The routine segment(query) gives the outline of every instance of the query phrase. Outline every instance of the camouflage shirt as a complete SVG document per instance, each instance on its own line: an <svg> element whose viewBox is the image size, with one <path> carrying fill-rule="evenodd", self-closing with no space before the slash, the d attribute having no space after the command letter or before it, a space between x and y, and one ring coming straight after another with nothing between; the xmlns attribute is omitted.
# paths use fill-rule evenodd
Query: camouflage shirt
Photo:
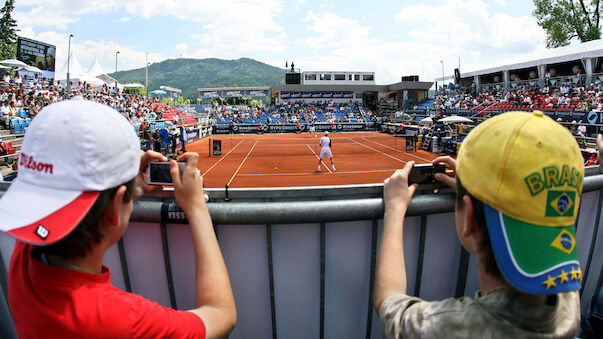
<svg viewBox="0 0 603 339"><path fill-rule="evenodd" d="M428 302L421 299L403 294L390 295L383 303L380 309L381 322L385 338L511 338L515 339L528 338L575 338L579 328L580 314L580 302L578 292L568 292L549 297L548 304L537 304L526 300L514 291L501 291L484 296L479 296L479 291L475 298L465 297L458 299L452 298L440 301Z"/></svg>

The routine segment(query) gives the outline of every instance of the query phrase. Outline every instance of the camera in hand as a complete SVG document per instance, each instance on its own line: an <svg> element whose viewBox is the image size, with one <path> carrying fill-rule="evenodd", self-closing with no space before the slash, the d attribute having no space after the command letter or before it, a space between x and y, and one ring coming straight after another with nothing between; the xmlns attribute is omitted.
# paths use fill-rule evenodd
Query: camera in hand
<svg viewBox="0 0 603 339"><path fill-rule="evenodd" d="M169 162L150 162L147 167L146 178L147 183L153 185L173 185L172 178L170 172L170 166ZM186 165L186 162L177 162L181 174L184 169Z"/></svg>
<svg viewBox="0 0 603 339"><path fill-rule="evenodd" d="M409 181L409 185L417 183L417 184L434 183L436 182L434 177L436 173L445 173L446 168L444 164L421 164L419 165L414 165L410 173L408 181Z"/></svg>

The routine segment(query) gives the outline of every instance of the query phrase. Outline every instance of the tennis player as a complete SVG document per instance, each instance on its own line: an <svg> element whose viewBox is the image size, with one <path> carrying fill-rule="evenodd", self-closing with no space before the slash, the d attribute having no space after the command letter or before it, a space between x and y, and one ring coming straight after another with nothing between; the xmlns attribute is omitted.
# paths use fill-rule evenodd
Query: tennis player
<svg viewBox="0 0 603 339"><path fill-rule="evenodd" d="M317 135L315 131L315 127L314 123L311 123L309 126L309 137L312 137L313 134L315 138L316 136L317 138Z"/></svg>
<svg viewBox="0 0 603 339"><path fill-rule="evenodd" d="M335 171L336 170L334 165L332 152L331 149L331 139L328 137L329 133L328 131L324 131L324 135L319 141L319 145L322 147L321 150L318 162L318 171L321 171L321 167L320 165L325 155L330 159L333 171Z"/></svg>

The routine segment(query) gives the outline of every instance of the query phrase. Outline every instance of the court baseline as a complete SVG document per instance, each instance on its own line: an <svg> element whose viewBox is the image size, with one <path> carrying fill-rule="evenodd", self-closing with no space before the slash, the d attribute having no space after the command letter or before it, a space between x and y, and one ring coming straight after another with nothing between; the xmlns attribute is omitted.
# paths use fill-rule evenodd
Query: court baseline
<svg viewBox="0 0 603 339"><path fill-rule="evenodd" d="M405 151L401 151L391 147L387 145L382 144L378 142L370 140L365 139L367 138L362 138L360 139L367 141L365 142L370 142L393 150L400 153L403 153L409 156L415 157L422 160L426 161L431 162L431 160L415 155Z"/></svg>
<svg viewBox="0 0 603 339"><path fill-rule="evenodd" d="M380 151L376 149L350 138L348 138L349 140L372 150L386 156L403 163L405 164L408 162L392 156L386 153Z"/></svg>
<svg viewBox="0 0 603 339"><path fill-rule="evenodd" d="M246 174L238 174L239 177L244 176L304 176L311 175L311 173L305 172L302 172L298 173L268 173ZM394 169L389 169L385 170L378 170L356 171L339 171L332 174L356 174L377 173L388 172L392 173L396 170Z"/></svg>

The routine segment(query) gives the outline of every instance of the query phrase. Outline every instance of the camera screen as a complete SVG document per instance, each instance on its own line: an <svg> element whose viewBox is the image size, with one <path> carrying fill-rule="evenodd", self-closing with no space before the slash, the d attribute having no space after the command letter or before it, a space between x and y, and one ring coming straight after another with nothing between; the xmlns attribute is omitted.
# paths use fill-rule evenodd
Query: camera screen
<svg viewBox="0 0 603 339"><path fill-rule="evenodd" d="M433 174L434 172L433 167L429 166L430 167L419 167L417 166L412 169L409 182L414 183L422 183L431 182L433 179Z"/></svg>
<svg viewBox="0 0 603 339"><path fill-rule="evenodd" d="M172 183L172 179L170 173L170 168L169 163L165 164L150 164L150 180L151 182L162 183Z"/></svg>

